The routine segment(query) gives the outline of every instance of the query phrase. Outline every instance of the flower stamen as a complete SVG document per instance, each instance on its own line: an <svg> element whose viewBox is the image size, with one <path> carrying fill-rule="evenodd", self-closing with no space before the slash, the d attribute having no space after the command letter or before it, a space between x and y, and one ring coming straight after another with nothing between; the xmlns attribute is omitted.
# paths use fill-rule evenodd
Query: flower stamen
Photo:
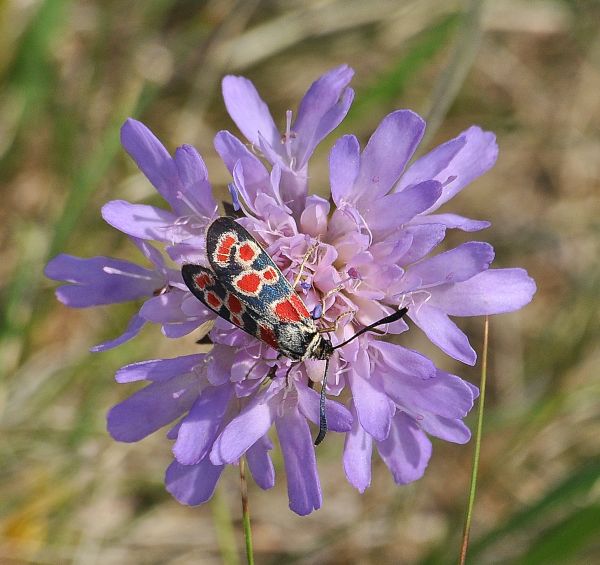
<svg viewBox="0 0 600 565"><path fill-rule="evenodd" d="M152 280L155 278L149 275L144 275L137 273L133 273L125 271L111 267L105 266L102 270L108 274L113 274L127 277L142 280Z"/></svg>

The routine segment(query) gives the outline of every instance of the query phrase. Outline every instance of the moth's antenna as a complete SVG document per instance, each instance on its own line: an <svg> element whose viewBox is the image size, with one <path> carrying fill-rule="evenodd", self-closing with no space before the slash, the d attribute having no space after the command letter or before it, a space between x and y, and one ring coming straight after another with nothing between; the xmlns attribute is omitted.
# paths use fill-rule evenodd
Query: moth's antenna
<svg viewBox="0 0 600 565"><path fill-rule="evenodd" d="M325 409L325 396L328 372L330 358L326 359L325 372L323 379L320 395L319 410L319 432L315 440L314 445L319 445L323 440L327 432L327 419ZM408 308L404 307L390 315L383 318L359 331L347 340L342 343L337 345L334 349L342 347L362 334L375 328L381 325L392 323L400 319L408 312Z"/></svg>
<svg viewBox="0 0 600 565"><path fill-rule="evenodd" d="M326 388L329 364L329 359L326 359L325 371L322 383L322 386L320 394L319 411L319 432L315 440L314 445L316 446L320 444L323 440L327 432L327 419L325 409L325 392Z"/></svg>
<svg viewBox="0 0 600 565"><path fill-rule="evenodd" d="M377 321L370 325L365 327L360 330L355 334L345 341L335 346L334 350L342 347L364 333L373 329L381 325L392 323L400 319L408 312L408 308L404 307L390 315L383 318Z"/></svg>

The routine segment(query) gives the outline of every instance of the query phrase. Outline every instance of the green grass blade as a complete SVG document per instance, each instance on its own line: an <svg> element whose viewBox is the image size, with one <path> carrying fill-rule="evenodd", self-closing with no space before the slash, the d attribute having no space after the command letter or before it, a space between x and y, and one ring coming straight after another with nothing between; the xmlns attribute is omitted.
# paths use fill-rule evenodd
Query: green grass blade
<svg viewBox="0 0 600 565"><path fill-rule="evenodd" d="M456 28L456 24L459 20L459 14L450 14L435 23L413 39L401 58L386 72L378 77L374 84L360 93L355 99L349 114L344 123L345 128L355 119L361 117L372 110L376 106L388 106L393 105L406 88L408 84L447 44Z"/></svg>
<svg viewBox="0 0 600 565"><path fill-rule="evenodd" d="M592 540L597 541L600 534L600 505L595 505L579 509L568 515L558 523L541 533L523 556L517 561L517 565L545 565L551 563L572 563L571 559Z"/></svg>
<svg viewBox="0 0 600 565"><path fill-rule="evenodd" d="M477 556L491 546L507 536L534 526L539 522L547 518L550 513L564 506L573 504L575 500L586 497L600 477L600 462L596 461L570 475L566 480L550 491L536 503L507 519L504 524L472 543L469 552L471 557Z"/></svg>

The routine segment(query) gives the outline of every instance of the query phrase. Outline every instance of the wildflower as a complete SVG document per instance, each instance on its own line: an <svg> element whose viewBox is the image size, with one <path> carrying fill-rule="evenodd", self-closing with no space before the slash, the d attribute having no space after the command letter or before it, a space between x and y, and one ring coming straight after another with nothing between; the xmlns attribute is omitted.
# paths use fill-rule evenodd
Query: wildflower
<svg viewBox="0 0 600 565"><path fill-rule="evenodd" d="M225 130L215 136L215 147L231 174L230 194L235 207L244 213L238 221L252 233L290 281L300 278L297 291L319 326L328 329L333 345L342 344L331 359L327 392L341 399L325 403L330 431L346 433L343 462L348 481L362 493L369 485L372 452L374 447L399 485L414 481L423 474L431 454L429 435L460 444L469 440L470 433L463 421L477 396L478 388L440 369L422 354L368 333L344 343L363 328L406 306L409 318L445 353L470 365L477 359L468 339L450 318L515 311L531 301L536 286L522 269L490 269L494 251L486 242L468 242L443 252L436 252L448 229L479 231L490 224L437 210L494 163L497 152L494 135L474 126L407 166L422 138L426 123L414 112L400 109L384 118L362 151L356 137L348 135L337 140L330 153L331 201L308 193L308 165L315 147L346 115L354 93L348 86L353 71L344 65L325 74L311 86L300 105L295 121L288 111L283 136L253 85L242 77L226 77L222 83L226 108L254 150ZM209 499L226 464L235 464L244 454L257 484L266 490L275 484L269 432L274 425L283 454L291 509L304 516L323 503L308 421L319 422L319 399L312 387L323 379L325 362L309 360L293 365L269 346L218 318L209 334L213 347L209 353L135 363L117 371L118 382L149 381L148 385L109 411L108 430L119 441L136 441L169 424L174 458L166 474L167 489L183 504L199 504ZM147 127L130 118L122 128L123 145L169 205L167 209L115 200L103 206L105 221L130 236L155 267L151 270L109 258L80 259L61 256L48 263L47 276L71 283L56 290L60 300L76 308L142 298L146 299L123 340L133 337L146 321L161 324L166 337L177 338L216 318L185 288L178 270L166 267L165 259L147 240L157 241L176 265L193 262L207 266L205 231L218 214L204 163L192 147L182 146L172 158ZM408 331L408 324L401 319L382 328L390 336ZM76 264L90 265L78 273Z"/></svg>

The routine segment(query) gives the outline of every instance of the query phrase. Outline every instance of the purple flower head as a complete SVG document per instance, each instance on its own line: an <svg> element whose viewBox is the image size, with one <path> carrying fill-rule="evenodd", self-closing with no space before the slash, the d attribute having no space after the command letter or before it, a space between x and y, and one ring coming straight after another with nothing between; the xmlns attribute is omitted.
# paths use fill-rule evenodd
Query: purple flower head
<svg viewBox="0 0 600 565"><path fill-rule="evenodd" d="M222 87L225 104L230 115L240 130L251 144L261 152L280 178L276 190L284 203L289 205L297 217L302 212L308 191L308 162L316 146L334 129L338 126L348 112L355 92L347 86L355 72L343 64L325 74L311 85L301 102L294 120L292 110L287 110L283 132L277 127L266 105L251 82L243 77L228 75L223 80ZM215 147L235 178L235 168L238 162L245 162L247 178L235 179L242 183L241 190L256 197L261 190L256 185L270 175L259 160L253 157L241 143L227 132L220 132L215 139ZM248 204L254 204L254 198L250 197Z"/></svg>
<svg viewBox="0 0 600 565"><path fill-rule="evenodd" d="M409 164L424 134L425 123L416 113L403 109L386 115L363 149L351 134L338 139L329 153L331 201L308 193L308 162L317 144L343 120L354 92L347 86L354 72L344 65L325 74L308 89L295 117L288 111L283 129L279 129L250 80L230 75L223 80L223 94L228 111L255 151L224 130L215 136L215 147L231 174L230 193L234 207L244 214L238 220L259 242L290 282L298 280L296 290L317 326L327 332L334 347L340 345L329 361L327 393L339 397L324 404L330 431L346 434L342 461L348 481L362 493L370 484L373 447L399 484L410 483L423 475L432 451L429 435L455 443L467 443L471 434L463 422L479 393L476 387L436 367L427 357L370 331L350 341L361 329L407 307L409 318L445 353L467 364L475 364L475 351L451 317L494 314L518 310L531 300L536 285L522 269L490 269L495 254L489 243L473 241L438 252L447 230L479 231L490 224L437 210L495 163L497 151L494 135L475 126ZM193 147L181 146L172 156L143 124L129 119L122 128L122 144L168 204L168 209L113 200L102 208L106 222L130 236L153 266L149 268L110 258L81 259L61 254L47 265L46 275L68 283L58 288L57 297L68 306L81 307L144 299L122 337L94 348L107 349L132 338L145 323L158 323L166 337L178 338L213 320L210 352L130 364L116 372L118 383L146 380L149 384L113 408L108 415L108 431L118 441L135 442L168 425L174 459L166 473L167 490L181 503L195 505L209 500L226 465L235 464L245 455L256 483L265 490L276 484L271 456L273 428L282 450L291 510L303 516L322 506L322 498L310 425L319 423L319 395L314 385L323 381L326 362L312 359L293 363L276 350L214 314L191 294L181 277L179 266L192 262L207 267L206 229L218 215L204 163ZM380 327L390 338L410 329L403 319Z"/></svg>

